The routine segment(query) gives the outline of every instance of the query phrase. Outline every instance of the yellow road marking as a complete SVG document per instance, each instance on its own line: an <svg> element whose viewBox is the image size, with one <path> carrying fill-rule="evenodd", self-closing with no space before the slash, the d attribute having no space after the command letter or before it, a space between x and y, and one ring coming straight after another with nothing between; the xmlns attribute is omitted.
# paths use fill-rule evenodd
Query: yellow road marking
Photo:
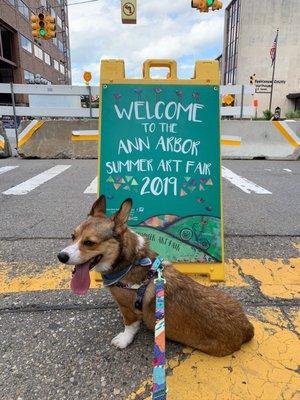
<svg viewBox="0 0 300 400"><path fill-rule="evenodd" d="M300 258L293 258L288 261L278 260L252 259L242 259L228 260L225 264L225 269L226 281L218 284L220 286L235 287L233 286L246 287L250 285L247 281L247 276L254 277L257 281L263 294L272 297L279 297L289 299L294 298L299 292L300 277L296 275L296 270L300 269ZM21 269L20 264L0 262L0 293L31 291L68 289L70 283L72 267L59 265L55 266L45 267L44 271L36 273L30 271L36 271L36 266L28 264L24 264ZM101 275L95 271L91 271L91 288L99 287L101 279ZM207 277L191 275L197 282L207 285L211 284ZM17 271L24 271L22 273Z"/></svg>
<svg viewBox="0 0 300 400"><path fill-rule="evenodd" d="M34 273L29 271L36 271L36 266L29 264L20 265L16 263L8 263L0 262L0 293L53 290L69 289L71 276L72 266L65 266L61 265L46 267L43 272ZM220 286L250 286L239 273L237 263L231 260L229 260L225 265L226 282L219 283ZM95 271L91 271L91 288L98 288L101 284L101 275ZM208 278L204 276L192 276L195 280L205 285L210 285Z"/></svg>
<svg viewBox="0 0 300 400"><path fill-rule="evenodd" d="M293 243L294 247L300 252L300 243Z"/></svg>
<svg viewBox="0 0 300 400"><path fill-rule="evenodd" d="M201 399L210 400L249 400L296 399L300 381L297 371L300 360L299 354L296 350L298 346L298 338L296 333L287 329L287 324L283 325L278 323L278 315L281 311L275 308L268 308L264 314L266 321L262 322L257 319L251 318L255 328L255 337L251 342L243 345L241 350L230 356L219 358L213 357L196 350L187 349L186 353L190 353L188 358L182 360L182 355L169 361L168 365L172 370L172 374L167 377L168 397L173 400L197 400ZM130 400L139 399L141 394L151 385L151 381L147 380L126 399Z"/></svg>
<svg viewBox="0 0 300 400"><path fill-rule="evenodd" d="M283 310L277 307L252 307L255 317L250 317L255 327L255 337L251 342L244 345L241 350L230 356L220 358L212 357L201 352L190 348L184 348L179 356L168 360L168 367L172 370L172 374L167 379L170 400L196 400L200 399L211 400L251 400L296 399L300 394L296 392L300 385L300 381L297 370L300 360L299 356L297 331L300 327L300 312L295 308L287 307ZM299 279L296 275L296 269L300 267L300 258L293 258L288 260L242 259L229 260L225 265L226 283L219 283L217 286L250 287L254 277L263 295L274 298L292 299L296 297L299 287ZM32 264L8 263L0 262L0 293L65 289L69 289L72 267L59 265L46 267L43 272L35 273L37 266ZM150 376L140 387L129 395L128 400L139 400L151 386ZM91 275L91 287L95 288L101 285L99 281L100 275L92 270ZM206 277L195 277L196 280L207 285L211 284Z"/></svg>
<svg viewBox="0 0 300 400"><path fill-rule="evenodd" d="M300 276L299 272L300 266L300 258L292 258L287 262L281 259L275 260L254 260L256 259L248 260L236 260L244 275L245 274L254 277L258 282L262 293L270 297L292 299L299 296L300 280Z"/></svg>
<svg viewBox="0 0 300 400"><path fill-rule="evenodd" d="M0 293L6 293L25 292L49 290L55 290L68 289L70 288L71 274L73 267L71 266L67 267L67 266L58 265L54 267L45 268L44 272L38 273L31 273L15 274L18 265L15 263L6 264L0 262ZM99 280L100 278L100 274L92 270L90 274L91 278L91 288L97 288L100 284ZM28 264L22 267L23 270L35 270L36 266Z"/></svg>

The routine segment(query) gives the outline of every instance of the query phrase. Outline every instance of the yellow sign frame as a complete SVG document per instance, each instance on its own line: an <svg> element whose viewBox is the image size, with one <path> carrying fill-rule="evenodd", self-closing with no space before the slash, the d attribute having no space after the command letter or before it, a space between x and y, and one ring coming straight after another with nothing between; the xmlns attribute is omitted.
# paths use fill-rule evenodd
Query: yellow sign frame
<svg viewBox="0 0 300 400"><path fill-rule="evenodd" d="M164 59L154 60L146 60L143 64L143 79L127 79L125 76L125 65L124 60L109 59L109 60L101 60L100 73L99 115L99 131L101 136L102 95L102 85L114 83L115 84L157 84L166 83L169 85L175 84L188 85L209 85L220 86L220 78L219 65L218 61L196 61L195 65L193 78L189 79L178 79L177 74L177 64L175 60ZM209 275L211 281L224 281L225 277L224 264L224 229L222 199L222 188L221 169L220 171L220 185L221 207L221 231L222 253L222 261L217 263L174 263L174 266L180 271L187 274ZM165 67L169 68L169 73L167 79L152 79L150 76L150 68L154 67ZM99 139L98 156L98 176L100 176L100 160L101 142ZM220 152L220 167L221 165L221 150ZM98 196L100 193L100 187L98 187Z"/></svg>

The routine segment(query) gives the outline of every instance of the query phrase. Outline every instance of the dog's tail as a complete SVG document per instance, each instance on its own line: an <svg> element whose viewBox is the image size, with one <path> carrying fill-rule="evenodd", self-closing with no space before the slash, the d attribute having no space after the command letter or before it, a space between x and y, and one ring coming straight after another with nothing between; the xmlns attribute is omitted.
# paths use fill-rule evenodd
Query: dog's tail
<svg viewBox="0 0 300 400"><path fill-rule="evenodd" d="M244 342L247 342L251 340L254 336L254 329L253 325L249 322L248 321L248 325L245 330L244 335Z"/></svg>

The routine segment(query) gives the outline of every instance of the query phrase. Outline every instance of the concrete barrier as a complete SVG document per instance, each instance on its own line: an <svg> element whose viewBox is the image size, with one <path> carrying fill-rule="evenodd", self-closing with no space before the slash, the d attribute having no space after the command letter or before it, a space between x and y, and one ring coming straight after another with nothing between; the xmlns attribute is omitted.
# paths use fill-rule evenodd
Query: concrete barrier
<svg viewBox="0 0 300 400"><path fill-rule="evenodd" d="M300 158L300 140L297 134L300 129L300 121L247 121L243 120L239 121L231 121L221 120L221 130L222 134L228 134L240 136L241 140L241 147L231 146L222 147L222 159L251 159L260 158L272 160L296 160Z"/></svg>
<svg viewBox="0 0 300 400"><path fill-rule="evenodd" d="M300 127L300 121L256 121L234 120L221 120L221 127L222 136L221 140L222 148L222 157L226 159L252 159L256 158L297 160L300 156L300 141L299 137ZM98 122L95 118L87 120L59 120L43 121L35 120L22 122L19 129L19 154L26 158L98 158Z"/></svg>
<svg viewBox="0 0 300 400"><path fill-rule="evenodd" d="M10 144L8 139L4 128L3 127L2 122L0 122L0 158L6 158L11 156L12 154Z"/></svg>
<svg viewBox="0 0 300 400"><path fill-rule="evenodd" d="M70 159L81 158L86 159L98 157L98 149L97 142L93 141L72 141L72 131L91 130L96 130L98 127L98 119L90 119L88 120L59 120L41 121L37 120L21 122L18 132L19 144L18 152L22 157L27 158L72 158Z"/></svg>

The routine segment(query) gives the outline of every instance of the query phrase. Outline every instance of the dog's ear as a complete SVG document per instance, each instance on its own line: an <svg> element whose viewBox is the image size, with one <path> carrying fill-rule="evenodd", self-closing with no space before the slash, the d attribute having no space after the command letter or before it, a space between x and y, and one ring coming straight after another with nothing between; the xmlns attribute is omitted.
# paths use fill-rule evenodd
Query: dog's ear
<svg viewBox="0 0 300 400"><path fill-rule="evenodd" d="M122 228L127 223L130 213L132 206L132 200L131 198L127 198L121 205L120 208L112 217L112 218L115 223L116 228Z"/></svg>
<svg viewBox="0 0 300 400"><path fill-rule="evenodd" d="M90 216L95 217L104 216L102 215L106 213L106 199L104 195L101 195L95 202L93 205L89 214Z"/></svg>

